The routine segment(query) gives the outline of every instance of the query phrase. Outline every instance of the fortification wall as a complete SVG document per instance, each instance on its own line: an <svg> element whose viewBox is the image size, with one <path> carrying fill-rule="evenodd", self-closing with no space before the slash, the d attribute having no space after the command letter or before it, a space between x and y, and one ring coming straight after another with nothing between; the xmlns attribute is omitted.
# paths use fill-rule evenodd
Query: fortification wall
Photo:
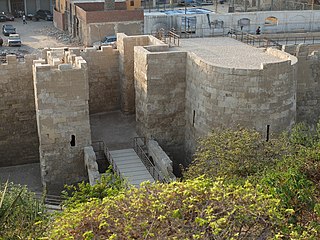
<svg viewBox="0 0 320 240"><path fill-rule="evenodd" d="M268 124L270 128L270 133L282 131L287 129L295 122L296 108L295 96L296 92L295 71L296 59L280 51L274 50L269 50L271 55L272 54L284 59L278 63L273 63L263 64L260 69L239 69L218 67L204 61L193 54L188 54L187 62L186 89L186 127L185 140L187 155L189 158L195 149L197 138L205 136L214 128L232 127L239 125L246 127L253 128L265 134Z"/></svg>
<svg viewBox="0 0 320 240"><path fill-rule="evenodd" d="M120 70L120 76L121 108L122 112L129 114L135 112L135 99L134 78L134 46L146 46L151 43L154 45L163 45L163 43L152 36L145 35L139 36L127 36L124 34L117 34L117 47L119 51L120 55L119 62L120 60L119 72Z"/></svg>
<svg viewBox="0 0 320 240"><path fill-rule="evenodd" d="M57 66L50 65L41 60L35 61L33 71L37 117L41 171L42 181L43 185L48 191L52 193L60 191L65 184L70 184L87 179L87 174L85 170L83 148L91 145L91 136L89 120L89 109L88 105L89 93L87 70L87 63L80 57L75 57L73 64L64 64L56 62Z"/></svg>
<svg viewBox="0 0 320 240"><path fill-rule="evenodd" d="M89 106L90 114L105 112L116 110L120 110L120 85L119 62L119 52L110 46L106 46L101 48L101 50L97 50L92 48L87 48L80 52L80 56L87 62L88 68L89 92Z"/></svg>
<svg viewBox="0 0 320 240"><path fill-rule="evenodd" d="M17 60L15 55L7 55L7 63L0 65L0 94L1 98L0 105L0 167L39 162L38 141L37 128L33 86L32 67L32 62L35 56L30 55L26 55L24 63Z"/></svg>
<svg viewBox="0 0 320 240"><path fill-rule="evenodd" d="M120 109L120 85L119 62L119 51L109 46L103 46L100 51L94 48L87 48L83 49L79 48L53 48L44 50L43 56L50 65L58 65L62 61L65 63L72 63L76 56L80 56L87 62L87 66L89 86L89 110L90 114L106 112Z"/></svg>
<svg viewBox="0 0 320 240"><path fill-rule="evenodd" d="M183 159L183 150L185 119L185 88L186 58L187 52L166 51L162 52L153 52L150 47L136 47L134 55L136 99L136 112L137 130L140 135L148 138L153 137L169 155L173 157L174 166L177 170L179 164Z"/></svg>
<svg viewBox="0 0 320 240"><path fill-rule="evenodd" d="M320 115L320 111L319 107L320 101L320 52L314 52L309 54L310 51L308 45L300 45L296 47L295 53L298 59L297 82L297 122L305 122L311 125L315 125L319 121Z"/></svg>

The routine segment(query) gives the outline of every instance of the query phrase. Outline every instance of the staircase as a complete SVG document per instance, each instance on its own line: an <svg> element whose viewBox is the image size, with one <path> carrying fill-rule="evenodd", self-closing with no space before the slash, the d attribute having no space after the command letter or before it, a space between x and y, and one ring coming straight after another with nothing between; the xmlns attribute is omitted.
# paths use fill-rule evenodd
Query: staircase
<svg viewBox="0 0 320 240"><path fill-rule="evenodd" d="M121 149L123 150L119 150L111 151L109 152L111 161L112 161L114 167L114 171L116 167L119 176L123 179L127 180L129 184L134 186L139 187L142 182L146 181L153 182L155 181L151 175L134 150L135 149Z"/></svg>

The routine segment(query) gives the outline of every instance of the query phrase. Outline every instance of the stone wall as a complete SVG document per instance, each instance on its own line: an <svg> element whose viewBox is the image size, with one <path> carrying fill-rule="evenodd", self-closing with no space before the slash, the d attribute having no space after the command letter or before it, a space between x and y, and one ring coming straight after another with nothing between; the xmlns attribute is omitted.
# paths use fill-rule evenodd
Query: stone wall
<svg viewBox="0 0 320 240"><path fill-rule="evenodd" d="M89 109L88 105L89 93L87 70L87 63L80 57L75 57L73 64L63 64L58 62L58 58L51 60L49 58L47 62L53 62L54 65L47 64L42 60L35 61L33 71L38 129L41 172L43 186L51 193L59 192L63 188L64 184L70 184L87 179L87 175L84 164L84 155L83 151L84 147L91 145L91 134L89 120Z"/></svg>
<svg viewBox="0 0 320 240"><path fill-rule="evenodd" d="M90 114L106 112L120 109L120 85L119 62L119 54L118 50L114 49L110 46L103 46L100 51L94 48L88 48L82 49L77 47L67 48L57 48L45 49L43 52L43 58L48 59L48 63L52 65L58 65L62 60L66 63L72 63L76 56L80 56L87 62L89 87L89 110Z"/></svg>
<svg viewBox="0 0 320 240"><path fill-rule="evenodd" d="M32 71L32 62L35 56L29 55L25 55L25 62L21 62L17 60L15 55L7 55L7 63L5 63L0 65L0 94L1 98L0 105L0 167L39 162L38 141L35 107Z"/></svg>
<svg viewBox="0 0 320 240"><path fill-rule="evenodd" d="M318 121L320 117L320 111L319 107L320 101L320 52L314 52L309 55L309 47L306 45L300 45L296 47L295 54L298 59L297 84L297 122L305 122L311 125L315 125Z"/></svg>
<svg viewBox="0 0 320 240"><path fill-rule="evenodd" d="M186 105L186 137L185 141L187 154L190 157L195 150L197 138L205 136L214 128L231 127L239 125L246 127L253 128L263 133L266 133L267 124L270 126L270 133L280 132L289 128L295 122L296 108L296 93L295 70L296 58L277 50L270 49L268 53L284 59L282 62L276 63L263 64L260 69L239 69L218 67L204 61L193 54L188 54L187 66Z"/></svg>
<svg viewBox="0 0 320 240"><path fill-rule="evenodd" d="M143 21L136 21L130 20L132 21L114 22L86 23L88 24L86 24L82 22L83 29L82 30L82 40L85 45L90 46L95 42L101 41L105 36L112 36L117 34L118 33L123 33L127 35L138 35L143 34Z"/></svg>
<svg viewBox="0 0 320 240"><path fill-rule="evenodd" d="M117 47L119 51L120 55L119 62L120 79L121 97L121 109L123 113L129 114L135 112L135 100L134 77L134 46L144 46L149 44L149 36L127 36L124 34L117 34Z"/></svg>
<svg viewBox="0 0 320 240"><path fill-rule="evenodd" d="M105 112L116 110L120 110L120 85L119 62L119 52L110 46L106 46L99 50L88 48L80 52L80 56L87 62L88 66L89 94L89 106L90 114Z"/></svg>
<svg viewBox="0 0 320 240"><path fill-rule="evenodd" d="M158 52L152 51L151 47L146 48L140 47L136 47L134 56L135 70L136 107L136 113L137 129L139 134L148 138L153 137L168 154L173 157L175 168L184 160L183 150L185 119L185 89L186 59L187 53L171 51ZM156 45L155 49L160 49Z"/></svg>

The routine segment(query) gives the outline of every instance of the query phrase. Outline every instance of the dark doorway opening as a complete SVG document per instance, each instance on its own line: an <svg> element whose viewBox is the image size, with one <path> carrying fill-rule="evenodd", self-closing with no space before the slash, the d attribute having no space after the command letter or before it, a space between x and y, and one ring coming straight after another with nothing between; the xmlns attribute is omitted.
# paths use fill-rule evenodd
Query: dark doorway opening
<svg viewBox="0 0 320 240"><path fill-rule="evenodd" d="M24 1L22 0L11 0L11 10L12 14L16 17L22 17L22 16L24 13L25 8L24 3Z"/></svg>

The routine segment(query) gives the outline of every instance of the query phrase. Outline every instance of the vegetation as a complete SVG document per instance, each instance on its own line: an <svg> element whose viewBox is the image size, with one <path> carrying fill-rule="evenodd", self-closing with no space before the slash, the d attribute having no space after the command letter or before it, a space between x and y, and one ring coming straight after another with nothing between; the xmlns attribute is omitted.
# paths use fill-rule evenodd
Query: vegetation
<svg viewBox="0 0 320 240"><path fill-rule="evenodd" d="M45 230L47 221L47 215L43 212L44 208L42 204L37 200L35 198L34 194L28 191L26 187L12 184L8 182L0 186L0 239L8 239L12 240L17 239L26 239L38 237L42 236Z"/></svg>
<svg viewBox="0 0 320 240"><path fill-rule="evenodd" d="M259 176L265 169L272 168L284 155L290 155L293 151L286 135L282 135L277 138L266 142L259 133L253 130L249 130L244 128L240 128L236 130L229 129L217 131L213 131L208 137L204 138L199 141L199 147L196 153L193 161L188 170L184 172L184 178L191 179L203 175L213 179L223 176L226 179L240 181L252 176Z"/></svg>
<svg viewBox="0 0 320 240"><path fill-rule="evenodd" d="M85 183L68 187L64 194L68 198L65 202L66 209L52 220L45 239L262 239L320 239L320 123L315 130L310 130L305 124L298 124L291 132L272 138L267 143L258 132L242 128L235 130L228 129L214 132L199 142L199 146L192 163L183 173L184 177L181 181L168 184L145 184L139 189L134 188L126 189L124 183L110 172L95 187Z"/></svg>
<svg viewBox="0 0 320 240"><path fill-rule="evenodd" d="M83 239L108 239L234 239L257 239L261 236L268 236L277 233L279 223L283 220L279 206L279 200L259 191L248 182L241 187L230 184L225 184L222 180L212 181L203 177L183 182L176 182L169 184L147 184L139 189L133 188L122 194L111 198L105 198L100 205L95 201L85 204L78 208L65 211L54 223L54 227L50 235L50 239Z"/></svg>
<svg viewBox="0 0 320 240"><path fill-rule="evenodd" d="M66 185L65 190L61 193L64 200L63 205L66 207L71 208L75 207L79 204L84 203L89 201L87 200L97 199L101 200L106 197L114 196L125 190L125 184L117 175L113 174L110 167L106 172L106 173L102 175L100 181L93 186L86 182L82 182L76 185Z"/></svg>
<svg viewBox="0 0 320 240"><path fill-rule="evenodd" d="M184 176L188 179L192 179L197 177L202 174L214 180L222 176L229 182L236 183L241 186L244 181L249 181L254 184L263 192L269 194L280 200L280 206L288 211L292 211L290 216L283 223L281 234L289 238L314 239L320 239L320 217L319 213L320 193L320 124L314 132L303 124L297 124L290 134L284 134L267 142L263 140L259 133L246 129L218 131L214 132L209 136L200 141L200 146L190 167L185 171Z"/></svg>

